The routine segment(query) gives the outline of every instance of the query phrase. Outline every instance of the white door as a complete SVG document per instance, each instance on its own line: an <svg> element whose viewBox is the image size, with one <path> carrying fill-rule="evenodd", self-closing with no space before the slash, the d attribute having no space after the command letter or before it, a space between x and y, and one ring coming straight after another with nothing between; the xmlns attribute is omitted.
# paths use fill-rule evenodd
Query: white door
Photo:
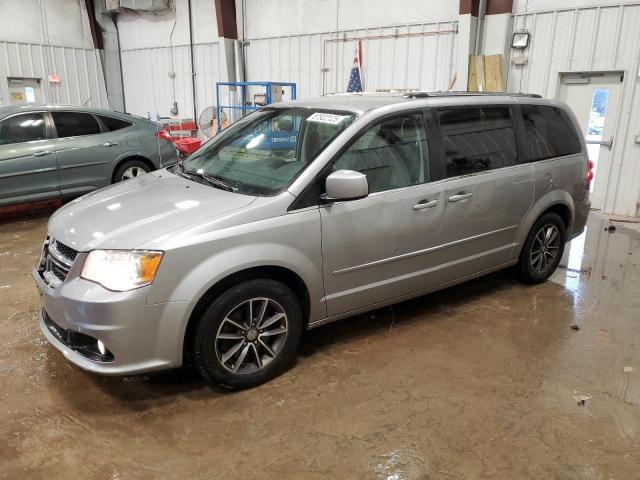
<svg viewBox="0 0 640 480"><path fill-rule="evenodd" d="M601 209L604 203L611 165L611 155L616 139L616 127L622 92L623 80L623 73L589 73L575 74L562 74L558 91L558 99L568 104L575 114L585 136L590 160L595 164L593 169L595 176L590 188L590 197L593 209Z"/></svg>

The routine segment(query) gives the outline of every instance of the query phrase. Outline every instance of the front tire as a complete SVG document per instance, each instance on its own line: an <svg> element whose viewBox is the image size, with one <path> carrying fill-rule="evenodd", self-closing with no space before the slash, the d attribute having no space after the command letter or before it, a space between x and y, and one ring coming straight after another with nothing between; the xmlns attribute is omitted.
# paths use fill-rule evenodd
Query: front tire
<svg viewBox="0 0 640 480"><path fill-rule="evenodd" d="M202 314L194 331L192 343L192 358L197 369L205 380L232 389L249 388L264 383L278 375L293 359L303 332L303 312L296 295L285 285L277 281L268 279L257 279L239 283L218 296Z"/></svg>
<svg viewBox="0 0 640 480"><path fill-rule="evenodd" d="M562 257L566 241L566 227L560 216L550 212L540 217L532 227L522 250L518 264L520 277L524 282L534 284L546 281L556 269Z"/></svg>
<svg viewBox="0 0 640 480"><path fill-rule="evenodd" d="M147 173L151 171L151 169L148 164L140 160L130 160L125 162L119 167L114 176L114 183L123 181L133 179L139 176Z"/></svg>

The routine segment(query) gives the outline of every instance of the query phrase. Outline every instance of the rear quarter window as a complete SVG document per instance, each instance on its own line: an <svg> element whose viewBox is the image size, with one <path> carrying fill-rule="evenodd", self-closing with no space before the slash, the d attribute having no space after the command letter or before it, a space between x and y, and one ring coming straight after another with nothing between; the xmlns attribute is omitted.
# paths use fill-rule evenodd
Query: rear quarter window
<svg viewBox="0 0 640 480"><path fill-rule="evenodd" d="M541 105L522 105L521 109L525 131L525 139L528 146L528 161L538 161L556 157L582 153L581 142L575 129L566 112L557 107Z"/></svg>
<svg viewBox="0 0 640 480"><path fill-rule="evenodd" d="M129 127L134 123L127 121L108 116L102 115L97 115L108 131L114 131Z"/></svg>

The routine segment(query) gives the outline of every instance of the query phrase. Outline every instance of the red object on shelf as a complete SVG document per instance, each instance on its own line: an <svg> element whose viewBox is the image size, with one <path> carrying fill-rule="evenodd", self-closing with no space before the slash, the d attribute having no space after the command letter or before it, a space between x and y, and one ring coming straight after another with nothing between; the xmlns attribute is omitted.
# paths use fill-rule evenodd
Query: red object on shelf
<svg viewBox="0 0 640 480"><path fill-rule="evenodd" d="M165 125L164 128L165 130L170 131L193 130L197 130L197 126L196 126L195 122L190 120L191 121L186 121L178 123L170 124Z"/></svg>
<svg viewBox="0 0 640 480"><path fill-rule="evenodd" d="M188 137L186 138L182 138L174 140L174 143L179 152L183 154L188 155L196 151L201 145L201 140L197 138L192 138Z"/></svg>

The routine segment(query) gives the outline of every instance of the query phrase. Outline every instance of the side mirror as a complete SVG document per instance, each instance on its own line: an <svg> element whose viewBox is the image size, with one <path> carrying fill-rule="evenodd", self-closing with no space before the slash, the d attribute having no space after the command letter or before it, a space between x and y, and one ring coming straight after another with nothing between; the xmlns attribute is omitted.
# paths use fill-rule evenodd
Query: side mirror
<svg viewBox="0 0 640 480"><path fill-rule="evenodd" d="M326 193L321 196L321 200L325 202L331 202L347 200L352 200L366 197L369 193L367 176L359 172L351 170L340 170L330 174L325 181Z"/></svg>

